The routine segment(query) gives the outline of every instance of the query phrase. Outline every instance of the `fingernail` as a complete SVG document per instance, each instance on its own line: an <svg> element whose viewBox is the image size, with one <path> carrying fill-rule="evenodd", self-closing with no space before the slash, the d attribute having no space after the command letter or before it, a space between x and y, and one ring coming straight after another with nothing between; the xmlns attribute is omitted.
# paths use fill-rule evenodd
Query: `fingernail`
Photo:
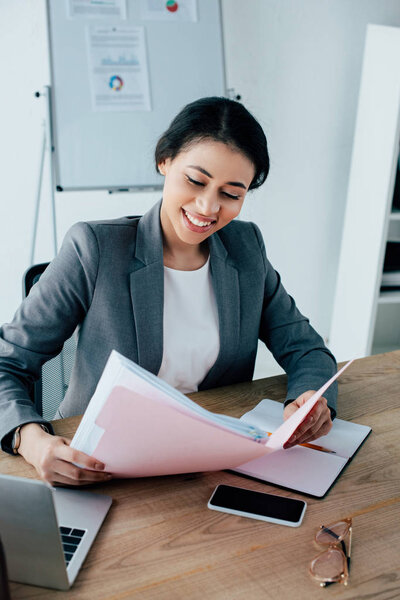
<svg viewBox="0 0 400 600"><path fill-rule="evenodd" d="M105 467L105 465L101 463L96 463L95 465L95 469L99 470L103 470Z"/></svg>

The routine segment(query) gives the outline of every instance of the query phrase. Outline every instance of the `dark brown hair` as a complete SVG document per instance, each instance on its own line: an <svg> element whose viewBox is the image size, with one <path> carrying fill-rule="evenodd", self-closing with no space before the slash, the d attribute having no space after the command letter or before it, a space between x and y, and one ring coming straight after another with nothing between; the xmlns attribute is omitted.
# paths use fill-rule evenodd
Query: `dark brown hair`
<svg viewBox="0 0 400 600"><path fill-rule="evenodd" d="M243 153L253 164L255 168L255 175L248 189L255 189L262 185L267 177L270 165L266 137L259 123L241 103L222 97L206 97L195 101L185 106L173 120L168 128L158 141L155 152L156 169L158 170L158 165L168 158L172 160L183 150L187 149L193 143L207 139L223 142Z"/></svg>

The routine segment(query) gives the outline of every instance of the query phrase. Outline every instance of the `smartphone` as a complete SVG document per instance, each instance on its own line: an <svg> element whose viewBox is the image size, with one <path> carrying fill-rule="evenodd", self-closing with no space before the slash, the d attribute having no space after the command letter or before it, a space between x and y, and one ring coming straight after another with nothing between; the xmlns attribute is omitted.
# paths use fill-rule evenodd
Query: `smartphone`
<svg viewBox="0 0 400 600"><path fill-rule="evenodd" d="M208 503L208 508L227 513L261 520L269 522L294 527L298 527L301 523L307 506L306 501L251 490L227 485L218 485L215 489Z"/></svg>

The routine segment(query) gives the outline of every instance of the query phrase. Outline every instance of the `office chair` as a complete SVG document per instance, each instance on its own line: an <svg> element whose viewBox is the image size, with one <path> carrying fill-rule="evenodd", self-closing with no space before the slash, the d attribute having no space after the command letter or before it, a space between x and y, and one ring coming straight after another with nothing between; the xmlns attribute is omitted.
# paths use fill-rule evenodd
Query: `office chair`
<svg viewBox="0 0 400 600"><path fill-rule="evenodd" d="M38 413L48 420L53 419L58 407L63 399L67 390L74 360L77 343L77 330L73 335L65 342L61 353L43 365L40 379L34 383L31 392L31 398ZM37 282L49 263L42 263L29 267L23 275L23 299L27 296L33 286Z"/></svg>

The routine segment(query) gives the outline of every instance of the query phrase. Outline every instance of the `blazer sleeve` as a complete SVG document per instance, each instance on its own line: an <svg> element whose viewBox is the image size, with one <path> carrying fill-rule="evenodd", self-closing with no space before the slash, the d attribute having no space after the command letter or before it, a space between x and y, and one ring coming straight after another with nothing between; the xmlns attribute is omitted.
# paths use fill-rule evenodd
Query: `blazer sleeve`
<svg viewBox="0 0 400 600"><path fill-rule="evenodd" d="M336 372L337 367L335 358L325 345L321 337L310 324L308 319L300 313L293 299L286 291L282 284L280 276L274 269L267 258L264 244L260 230L254 225L255 230L265 270L265 281L263 306L259 332L259 337L267 346L279 364L286 371L288 378L287 394L285 405L307 390L317 390ZM337 382L334 382L324 395L327 399L332 418L336 415Z"/></svg>
<svg viewBox="0 0 400 600"><path fill-rule="evenodd" d="M59 253L47 268L17 311L11 323L7 323L0 327L0 437L2 450L11 452L10 444L13 432L16 427L31 422L43 423L51 426L35 410L29 395L29 391L34 381L40 377L42 365L61 352L64 343L83 320L92 300L96 280L99 258L99 251L96 236L88 223L77 223L67 233Z"/></svg>

